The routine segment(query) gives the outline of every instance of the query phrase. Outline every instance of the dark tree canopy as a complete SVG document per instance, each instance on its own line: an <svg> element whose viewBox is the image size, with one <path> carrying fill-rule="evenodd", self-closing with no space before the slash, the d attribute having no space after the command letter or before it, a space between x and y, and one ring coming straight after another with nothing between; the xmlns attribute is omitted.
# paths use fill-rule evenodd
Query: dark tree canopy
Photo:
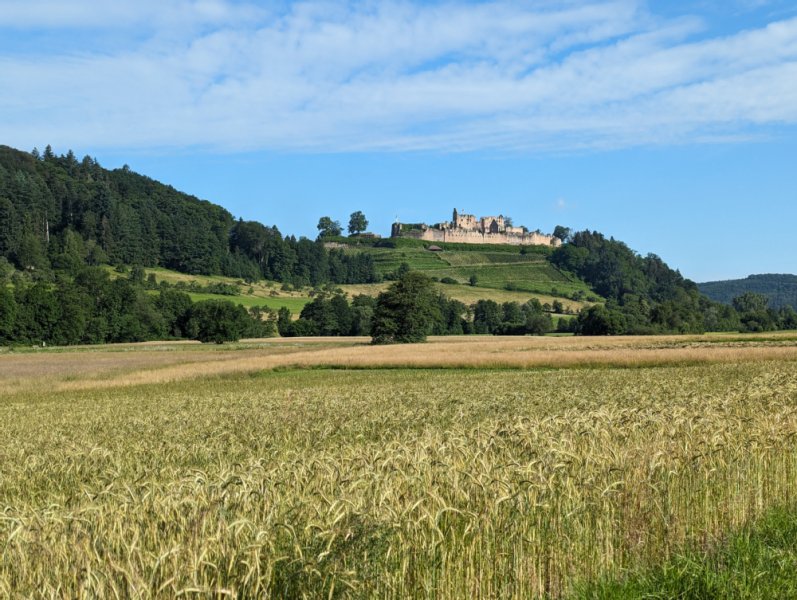
<svg viewBox="0 0 797 600"><path fill-rule="evenodd" d="M219 344L229 341L236 341L241 338L247 327L248 315L245 309L241 306L225 300L208 300L195 304L191 309L188 321L188 330L192 333L191 337L204 343L211 342Z"/></svg>
<svg viewBox="0 0 797 600"><path fill-rule="evenodd" d="M88 156L79 162L73 153L58 157L48 145L44 153L25 153L0 145L0 254L21 270L43 275L54 269L74 272L84 265L113 264L137 264L147 267L160 266L190 274L225 275L251 281L267 278L299 286L332 283L369 283L379 279L371 257L326 250L322 244L302 238L284 237L277 228L252 221L235 220L224 208L183 193L126 168L108 171ZM323 235L340 235L340 224L325 216L319 224L325 227ZM364 229L367 224L363 217L358 223Z"/></svg>
<svg viewBox="0 0 797 600"><path fill-rule="evenodd" d="M553 233L553 237L557 238L563 242L563 243L568 241L570 237L571 233L571 229L567 227L561 225L557 225L554 229Z"/></svg>
<svg viewBox="0 0 797 600"><path fill-rule="evenodd" d="M539 335L552 331L553 325L550 315L546 313L537 299L532 299L526 303L508 302L501 304L491 300L480 300L473 306L473 333L503 335Z"/></svg>
<svg viewBox="0 0 797 600"><path fill-rule="evenodd" d="M434 322L440 318L440 310L437 301L437 294L431 280L421 273L411 271L404 274L385 291L378 296L372 327L373 342L377 344L392 343L407 343L424 341L432 329Z"/></svg>
<svg viewBox="0 0 797 600"><path fill-rule="evenodd" d="M606 300L605 311L596 309L583 311L579 318L569 323L570 330L582 334L611 334L700 333L707 330L734 330L739 328L738 316L711 301L700 293L695 283L682 277L680 273L670 268L657 256L652 254L642 257L620 242L593 231L581 231L570 235L569 240L551 254L551 262L563 270L571 272L585 281Z"/></svg>
<svg viewBox="0 0 797 600"><path fill-rule="evenodd" d="M339 221L334 221L328 216L320 217L317 227L319 234L319 238L340 236L342 232L342 227Z"/></svg>
<svg viewBox="0 0 797 600"><path fill-rule="evenodd" d="M72 279L60 278L53 283L41 281L33 283L18 279L12 291L0 285L0 344L34 344L61 345L132 342L176 338L184 338L218 342L247 337L264 337L275 335L274 319L270 313L255 308L248 312L242 307L227 301L210 301L193 304L188 294L167 288L154 295L146 291L144 282L132 276L111 279L107 271L99 268L84 268Z"/></svg>
<svg viewBox="0 0 797 600"><path fill-rule="evenodd" d="M357 336L370 335L372 318L376 302L375 298L364 295L356 295L350 303L346 296L338 289L329 289L316 294L313 300L304 307L298 320L292 322L288 309L281 309L278 316L278 326L280 335L289 337L309 335L332 336Z"/></svg>
<svg viewBox="0 0 797 600"><path fill-rule="evenodd" d="M732 304L737 311L741 313L754 312L763 312L767 310L769 302L769 299L765 295L753 292L746 292L741 295L733 299Z"/></svg>
<svg viewBox="0 0 797 600"><path fill-rule="evenodd" d="M787 306L797 309L797 275L781 274L760 274L758 275L751 275L743 279L709 282L698 284L700 291L713 300L727 304L731 304L734 298L741 296L746 292L753 292L765 295L769 300L769 306L776 309ZM2 209L0 209L0 220L2 217Z"/></svg>

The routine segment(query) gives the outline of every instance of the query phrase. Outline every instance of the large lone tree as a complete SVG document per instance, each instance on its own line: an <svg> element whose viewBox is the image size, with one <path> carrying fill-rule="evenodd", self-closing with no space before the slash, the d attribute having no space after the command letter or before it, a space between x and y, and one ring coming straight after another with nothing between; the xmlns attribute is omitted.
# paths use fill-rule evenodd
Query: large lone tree
<svg viewBox="0 0 797 600"><path fill-rule="evenodd" d="M348 230L351 235L356 235L365 231L366 231L368 225L368 221L362 211L356 211L350 215Z"/></svg>
<svg viewBox="0 0 797 600"><path fill-rule="evenodd" d="M372 340L374 344L403 343L423 342L433 325L440 318L438 297L431 279L418 272L411 271L404 274L385 291L378 296L372 323Z"/></svg>

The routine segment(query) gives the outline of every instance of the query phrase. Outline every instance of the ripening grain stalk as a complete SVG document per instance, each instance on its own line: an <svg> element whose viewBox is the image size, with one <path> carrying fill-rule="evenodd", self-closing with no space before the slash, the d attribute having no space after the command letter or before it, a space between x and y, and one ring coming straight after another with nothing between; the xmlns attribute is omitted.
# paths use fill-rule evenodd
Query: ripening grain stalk
<svg viewBox="0 0 797 600"><path fill-rule="evenodd" d="M677 366L514 370L377 370L293 371L72 391L23 391L0 400L0 597L253 597L522 598L566 595L574 582L660 561L684 547L709 548L726 533L774 506L794 506L797 472L797 370L791 359Z"/></svg>

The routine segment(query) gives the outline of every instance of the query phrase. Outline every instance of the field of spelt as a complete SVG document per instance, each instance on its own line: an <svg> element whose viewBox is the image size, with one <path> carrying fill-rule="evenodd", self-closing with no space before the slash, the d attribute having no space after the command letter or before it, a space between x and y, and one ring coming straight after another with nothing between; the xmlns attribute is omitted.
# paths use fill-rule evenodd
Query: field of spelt
<svg viewBox="0 0 797 600"><path fill-rule="evenodd" d="M575 595L578 584L654 565L682 551L712 549L727 534L771 510L797 508L797 341L793 334L763 337L625 338L593 340L571 338L438 340L410 347L370 348L359 340L250 342L230 348L161 345L1 354L0 363L0 598L159 598L192 597L557 598Z"/></svg>

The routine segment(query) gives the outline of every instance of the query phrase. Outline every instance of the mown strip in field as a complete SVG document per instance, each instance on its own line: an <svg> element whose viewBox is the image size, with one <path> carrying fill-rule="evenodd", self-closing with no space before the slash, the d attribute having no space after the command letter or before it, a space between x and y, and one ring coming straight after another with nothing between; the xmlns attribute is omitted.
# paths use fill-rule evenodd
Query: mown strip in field
<svg viewBox="0 0 797 600"><path fill-rule="evenodd" d="M211 346L212 352L199 352L202 346L196 345L189 352L184 345L177 345L181 352L146 352L146 358L129 359L112 352L110 357L96 349L85 356L50 360L47 352L19 354L4 362L8 391L39 387L42 376L47 378L54 389L96 389L185 380L203 376L221 376L279 369L333 368L342 369L460 368L473 369L502 369L675 366L679 365L754 362L769 360L797 361L797 339L793 334L782 333L752 338L725 335L683 336L617 337L612 338L459 336L431 338L429 343L392 346L371 346L369 338L275 338L241 345L229 351ZM55 364L68 365L53 371Z"/></svg>

